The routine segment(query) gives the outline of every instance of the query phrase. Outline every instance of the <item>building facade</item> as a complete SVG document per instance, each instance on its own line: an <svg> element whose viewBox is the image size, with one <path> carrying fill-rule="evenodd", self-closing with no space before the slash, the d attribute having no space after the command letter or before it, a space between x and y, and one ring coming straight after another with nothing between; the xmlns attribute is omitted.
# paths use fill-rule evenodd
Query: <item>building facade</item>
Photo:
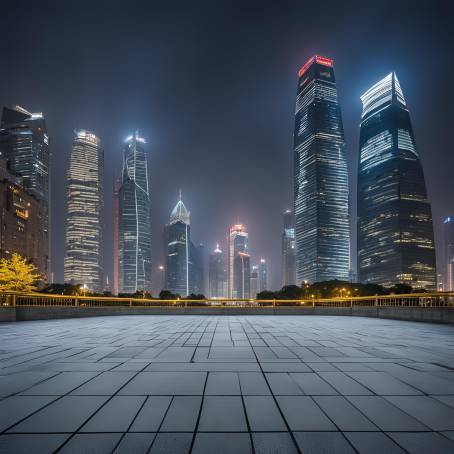
<svg viewBox="0 0 454 454"><path fill-rule="evenodd" d="M126 139L124 149L122 180L118 193L119 218L118 239L118 285L120 293L134 293L138 291L152 292L151 283L151 208L147 156L145 145L145 139L139 136L137 132Z"/></svg>
<svg viewBox="0 0 454 454"><path fill-rule="evenodd" d="M250 269L251 271L250 256L248 253L238 252L234 258L233 269L233 284L234 282L233 291L233 298L243 299L247 299L251 298L250 284L251 284L250 277L251 279Z"/></svg>
<svg viewBox="0 0 454 454"><path fill-rule="evenodd" d="M166 289L181 296L186 296L191 293L190 276L190 251L191 247L190 242L190 213L180 198L171 213L169 224L164 228L165 245L167 253L165 270L166 274Z"/></svg>
<svg viewBox="0 0 454 454"><path fill-rule="evenodd" d="M261 258L258 266L259 276L259 290L262 291L269 290L268 283L268 266L266 260L263 258Z"/></svg>
<svg viewBox="0 0 454 454"><path fill-rule="evenodd" d="M294 215L293 210L286 210L283 215L284 225L283 224L282 243L281 259L282 267L282 286L295 285L296 283L296 259L295 252L296 254L295 238Z"/></svg>
<svg viewBox="0 0 454 454"><path fill-rule="evenodd" d="M250 296L252 299L256 299L259 292L259 269L258 265L252 265L250 275Z"/></svg>
<svg viewBox="0 0 454 454"><path fill-rule="evenodd" d="M101 292L104 286L103 271L103 255L102 251L103 243L103 182L104 158L100 140L95 134L84 130L75 131L67 177L67 214L66 237L66 250L64 262L64 283L79 284L90 291Z"/></svg>
<svg viewBox="0 0 454 454"><path fill-rule="evenodd" d="M205 246L202 244L195 245L191 240L188 246L190 246L189 253L189 267L190 293L198 295L205 295L206 291L205 290Z"/></svg>
<svg viewBox="0 0 454 454"><path fill-rule="evenodd" d="M11 108L4 107L3 109L0 127L0 155L7 160L7 168L13 175L21 177L21 186L41 204L40 212L40 227L42 231L39 235L43 243L40 247L45 262L40 261L41 265L39 269L44 281L48 281L50 277L50 160L49 139L46 128L46 123L42 113L31 113L19 106Z"/></svg>
<svg viewBox="0 0 454 454"><path fill-rule="evenodd" d="M209 257L209 297L215 299L223 298L227 298L228 294L227 289L228 285L227 276L227 263L225 255L223 251L219 248L219 244L217 244L216 247Z"/></svg>
<svg viewBox="0 0 454 454"><path fill-rule="evenodd" d="M438 281L443 281L443 291L454 291L454 216L450 216L445 218L443 222L444 238L444 249L443 278Z"/></svg>
<svg viewBox="0 0 454 454"><path fill-rule="evenodd" d="M431 207L427 197L423 170L417 151L409 113L401 87L395 73L391 73L374 85L361 96L363 108L360 126L360 146L358 170L358 276L361 283L373 282L388 287L398 283L408 284L416 288L436 289L435 254Z"/></svg>
<svg viewBox="0 0 454 454"><path fill-rule="evenodd" d="M334 279L348 280L350 265L350 241L348 176L343 127L333 67L333 60L319 56L314 56L308 60L298 73L298 83L295 116L294 145L294 202L296 253L296 278L298 283L305 281L316 282Z"/></svg>
<svg viewBox="0 0 454 454"><path fill-rule="evenodd" d="M235 224L230 229L228 239L228 274L229 298L249 298L250 288L250 260L248 252L248 233L245 226L241 224ZM247 276L247 283L245 283L245 276Z"/></svg>
<svg viewBox="0 0 454 454"><path fill-rule="evenodd" d="M24 257L37 267L41 275L47 266L47 234L41 229L44 215L43 206L36 198L28 193L23 187L21 178L13 175L6 169L6 159L0 159L0 220L1 224L0 235L0 258L10 258L13 253L17 253Z"/></svg>
<svg viewBox="0 0 454 454"><path fill-rule="evenodd" d="M119 232L120 210L120 197L121 179L115 179L113 186L113 258L114 256L113 265L113 272L112 293L117 296L119 292Z"/></svg>

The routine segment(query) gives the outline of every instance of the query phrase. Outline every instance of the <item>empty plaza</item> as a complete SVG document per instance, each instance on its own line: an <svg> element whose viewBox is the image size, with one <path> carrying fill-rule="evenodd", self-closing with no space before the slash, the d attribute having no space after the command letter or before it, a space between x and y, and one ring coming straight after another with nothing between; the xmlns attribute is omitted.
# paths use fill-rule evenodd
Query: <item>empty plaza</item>
<svg viewBox="0 0 454 454"><path fill-rule="evenodd" d="M454 453L454 331L452 326L356 317L307 316L149 316L103 317L9 323L0 324L0 453L148 453L383 453Z"/></svg>

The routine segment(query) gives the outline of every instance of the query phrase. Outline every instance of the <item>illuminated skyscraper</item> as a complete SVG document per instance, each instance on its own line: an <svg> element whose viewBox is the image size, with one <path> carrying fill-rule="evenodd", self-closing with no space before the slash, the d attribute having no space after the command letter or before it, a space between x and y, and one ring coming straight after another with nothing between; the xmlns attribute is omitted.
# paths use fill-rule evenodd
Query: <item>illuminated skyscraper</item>
<svg viewBox="0 0 454 454"><path fill-rule="evenodd" d="M81 130L75 132L71 154L67 182L67 205L68 209L66 235L66 253L64 263L64 279L66 283L79 284L90 290L99 292L103 290L102 248L103 214L103 178L104 160L100 140L96 135L87 131Z"/></svg>
<svg viewBox="0 0 454 454"><path fill-rule="evenodd" d="M166 289L181 296L186 296L191 293L190 284L190 268L189 264L190 258L190 214L183 202L180 194L180 198L171 213L169 223L165 228L165 242L167 251L165 272L166 270Z"/></svg>
<svg viewBox="0 0 454 454"><path fill-rule="evenodd" d="M119 293L134 293L138 291L146 291L151 293L151 237L150 194L148 177L147 156L145 149L145 140L136 133L125 140L122 182L119 192L119 227L118 231L119 241L118 249L119 267Z"/></svg>
<svg viewBox="0 0 454 454"><path fill-rule="evenodd" d="M248 299L251 297L250 288L250 272L251 268L250 261L250 255L242 252L238 252L234 258L233 269L233 284L234 282L233 291L233 298L244 299Z"/></svg>
<svg viewBox="0 0 454 454"><path fill-rule="evenodd" d="M31 113L19 106L12 108L3 107L0 129L0 157L6 158L8 170L14 175L21 177L21 184L26 191L37 199L41 206L39 217L39 222L42 233L40 237L43 243L40 248L44 252L44 256L39 265L39 271L47 281L50 277L50 164L49 139L46 128L46 123L42 113Z"/></svg>
<svg viewBox="0 0 454 454"><path fill-rule="evenodd" d="M454 217L451 216L446 218L443 223L444 229L444 254L443 277L443 291L454 291Z"/></svg>
<svg viewBox="0 0 454 454"><path fill-rule="evenodd" d="M120 212L119 193L121 185L121 179L115 179L113 186L113 259L113 285L112 290L114 295L117 295L119 291L119 220Z"/></svg>
<svg viewBox="0 0 454 454"><path fill-rule="evenodd" d="M250 297L254 299L256 299L259 291L259 268L256 264L251 267L250 278Z"/></svg>
<svg viewBox="0 0 454 454"><path fill-rule="evenodd" d="M299 71L295 116L294 145L294 197L296 253L296 275L298 284L304 281L313 282L335 279L348 280L350 265L350 246L348 184L348 176L343 127L333 68L333 60L314 55Z"/></svg>
<svg viewBox="0 0 454 454"><path fill-rule="evenodd" d="M403 93L395 73L391 73L374 85L361 96L363 109L360 126L360 147L358 171L358 275L360 282L366 283L371 282L389 286L399 283L409 284L416 288L436 289L435 255L431 209L427 197L423 169L417 152L409 113Z"/></svg>
<svg viewBox="0 0 454 454"><path fill-rule="evenodd" d="M228 244L229 249L228 254L228 268L229 290L229 298L249 298L250 290L250 258L248 252L248 234L244 225L240 224L232 226L229 233Z"/></svg>
<svg viewBox="0 0 454 454"><path fill-rule="evenodd" d="M47 265L47 236L42 229L43 207L37 199L26 191L22 185L22 179L10 173L7 169L6 164L6 160L0 157L0 258L11 258L12 253L18 253L36 266L40 270L44 270Z"/></svg>
<svg viewBox="0 0 454 454"><path fill-rule="evenodd" d="M296 275L295 238L294 215L292 210L286 210L284 213L284 226L282 236L282 286L295 285L296 283Z"/></svg>
<svg viewBox="0 0 454 454"><path fill-rule="evenodd" d="M227 298L227 265L225 255L223 251L219 248L219 244L217 244L216 247L209 257L209 298Z"/></svg>
<svg viewBox="0 0 454 454"><path fill-rule="evenodd" d="M263 258L261 258L260 261L258 268L259 274L259 290L262 291L269 290L268 285L268 269L266 260Z"/></svg>
<svg viewBox="0 0 454 454"><path fill-rule="evenodd" d="M191 242L190 214L183 202L180 193L180 198L171 213L169 223L164 230L166 253L166 289L181 296L186 296L193 293L199 294L204 292L203 283L203 245L196 246Z"/></svg>

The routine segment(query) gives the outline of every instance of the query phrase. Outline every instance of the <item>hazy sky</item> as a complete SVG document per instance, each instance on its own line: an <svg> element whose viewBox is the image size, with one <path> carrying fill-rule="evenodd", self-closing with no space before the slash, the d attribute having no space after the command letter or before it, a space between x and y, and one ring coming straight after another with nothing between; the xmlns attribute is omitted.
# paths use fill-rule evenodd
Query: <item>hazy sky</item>
<svg viewBox="0 0 454 454"><path fill-rule="evenodd" d="M408 2L390 1L332 2L278 1L271 3L260 1L156 2L116 1L44 1L2 2L0 18L1 42L0 105L20 105L32 111L42 111L47 119L52 155L52 258L55 281L62 281L66 208L66 175L74 128L90 129L101 138L105 152L106 271L112 277L112 187L114 175L120 173L123 141L136 128L147 139L152 192L152 229L154 269L163 261L162 229L178 197L179 188L192 215L192 238L212 249L217 241L224 243L229 225L239 221L249 226L250 246L254 261L263 256L269 260L272 287L280 286L280 247L283 210L292 206L292 169L293 119L298 69L315 53L333 58L345 130L349 161L353 227L356 214L356 174L358 154L358 127L361 111L360 94L389 72L396 71L409 107L419 152L422 158L435 224L436 241L441 242L441 218L454 212L453 88L454 48L448 2ZM354 234L352 255L356 254Z"/></svg>

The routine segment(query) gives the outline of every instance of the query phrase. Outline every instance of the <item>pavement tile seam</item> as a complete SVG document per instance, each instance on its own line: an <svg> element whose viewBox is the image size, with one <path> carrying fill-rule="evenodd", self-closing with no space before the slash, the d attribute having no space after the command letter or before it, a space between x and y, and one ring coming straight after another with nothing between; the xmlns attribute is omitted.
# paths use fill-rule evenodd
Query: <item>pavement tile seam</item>
<svg viewBox="0 0 454 454"><path fill-rule="evenodd" d="M131 402L142 400L123 432L89 432L93 435L119 433L115 447L119 447L126 434L142 433L130 430L150 397L157 395L171 399L156 431L143 433L190 434L192 450L198 433L216 434L199 426L204 401L209 398L206 384L213 378L212 396L216 398L241 399L242 412L250 445L254 447L253 433L280 434L281 430L259 430L252 426L245 399L272 399L294 445L299 448L279 400L286 396L288 402L299 398L320 413L333 426L324 425L320 433L335 430L347 441L345 425L336 424L337 413L331 418L333 402L347 402L354 418L376 424L368 412L355 405L355 399L386 399L389 405L375 411L399 410L391 413L396 417L398 412L423 424L429 418L431 428L410 431L388 424L372 433L381 434L397 445L412 443L417 434L429 434L423 439L452 446L454 427L439 418L443 415L452 415L454 410L450 405L454 380L454 346L450 340L452 331L438 325L422 325L392 321L365 321L358 327L353 322L332 317L312 318L310 324L302 318L291 317L160 317L136 317L134 324L131 318L53 321L40 325L48 327L54 345L39 349L40 333L32 322L11 325L14 329L31 328L22 332L24 339L32 338L31 348L9 348L18 342L16 338L10 342L5 330L1 334L3 352L11 351L10 360L0 372L0 381L14 379L17 373L31 374L35 371L60 371L27 385L27 376L22 374L21 390L7 396L22 397L21 393L56 377L72 376L73 384L79 375L82 382L69 391L30 413L6 429L10 429L101 376L107 372L122 371L130 379L117 388L112 388L108 397L94 412L90 413L71 436L82 433L81 428L118 396ZM198 380L203 377L203 386L194 393L175 393L175 388L169 387L170 394L154 393L153 387L146 392L120 394L123 389L142 373L145 379L161 380L167 376L159 371L173 371L175 376L196 370L204 375L186 375L184 379ZM164 423L175 399L187 398L193 402L197 395L200 399L194 431L171 431ZM331 397L317 388L319 382L330 386L339 383L343 388ZM250 386L259 386L254 377L261 377L268 391L250 391ZM137 358L151 346L161 358ZM78 330L83 330L88 348L79 349ZM427 410L420 407L426 402L438 412L427 416ZM269 378L279 384L281 392L275 393ZM285 387L289 379L296 385L292 391ZM199 355L201 347L208 352L205 359ZM431 377L440 389L430 389ZM303 433L317 433L318 429L295 431ZM86 381L84 372L97 372ZM365 433L350 430L355 424L348 426L348 433ZM373 427L357 420L364 429ZM358 355L359 347L368 354ZM0 402L8 403L5 395ZM223 430L225 434L239 432ZM114 380L121 381L119 374ZM32 407L27 404L24 411Z"/></svg>

